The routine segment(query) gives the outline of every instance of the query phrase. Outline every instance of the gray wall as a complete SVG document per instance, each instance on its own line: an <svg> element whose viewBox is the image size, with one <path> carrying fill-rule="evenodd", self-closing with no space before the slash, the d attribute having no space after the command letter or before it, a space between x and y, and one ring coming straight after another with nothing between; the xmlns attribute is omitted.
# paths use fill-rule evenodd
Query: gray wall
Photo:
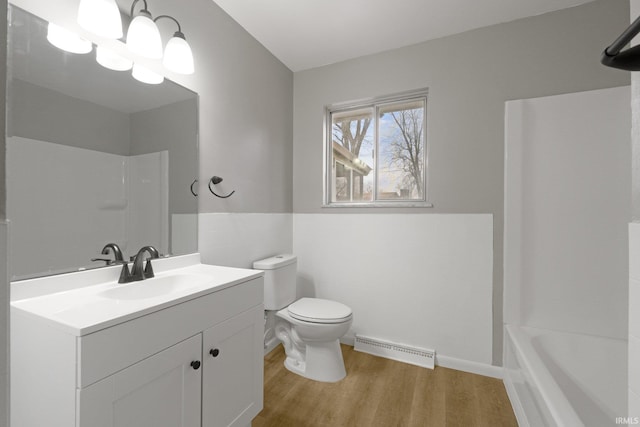
<svg viewBox="0 0 640 427"><path fill-rule="evenodd" d="M600 53L629 24L629 5L627 1L601 0L578 7L498 25L294 74L294 156L293 187L294 213L354 213L404 212L418 214L443 213L492 213L494 218L493 363L499 365L502 352L502 317L503 185L504 101L630 84L629 73L604 67L599 64ZM323 107L329 104L404 91L429 86L428 125L429 165L429 200L434 204L434 208L390 209L322 209ZM384 260L371 260L373 264Z"/></svg>
<svg viewBox="0 0 640 427"><path fill-rule="evenodd" d="M0 220L6 219L6 189L4 177L5 175L5 139L1 136L0 141ZM0 64L6 64L7 44L7 0L0 0ZM6 107L5 103L0 103L0 131L0 135L6 135ZM6 82L6 65L0 66L0 82ZM6 84L0 84L0 95L2 99L6 99Z"/></svg>
<svg viewBox="0 0 640 427"><path fill-rule="evenodd" d="M191 76L174 75L170 78L199 93L200 188L199 213L217 212L279 213L292 211L292 185L293 73L289 70L214 3L210 0L190 0L187 7L181 2L173 0L158 0L153 2L151 12L173 15L180 21L184 33L194 52L196 73ZM223 177L225 182L217 186L223 194L235 189L235 194L227 199L215 198L205 186L214 174ZM176 30L170 27L160 29L164 35Z"/></svg>
<svg viewBox="0 0 640 427"><path fill-rule="evenodd" d="M6 249L7 245L6 226L2 224L3 231L0 235L0 268L0 427L9 427L9 284L7 270L7 258ZM0 221L4 222L6 215L5 155L6 142L5 137L5 122L6 106L4 102L0 102ZM0 64L6 64L7 28L7 4L6 0L0 0ZM0 99L6 99L6 66L2 65L0 69Z"/></svg>
<svg viewBox="0 0 640 427"><path fill-rule="evenodd" d="M131 114L131 140L130 155L146 154L165 150L169 151L169 214L187 213L192 214L197 212L197 200L192 195L189 190L191 183L197 176L197 145L193 142L197 140L197 99L192 99L171 104L159 108Z"/></svg>
<svg viewBox="0 0 640 427"><path fill-rule="evenodd" d="M129 155L130 143L129 114L124 113L64 94L50 89L17 79L11 79L10 98L12 102L9 109L9 135L13 135L108 153L120 155Z"/></svg>

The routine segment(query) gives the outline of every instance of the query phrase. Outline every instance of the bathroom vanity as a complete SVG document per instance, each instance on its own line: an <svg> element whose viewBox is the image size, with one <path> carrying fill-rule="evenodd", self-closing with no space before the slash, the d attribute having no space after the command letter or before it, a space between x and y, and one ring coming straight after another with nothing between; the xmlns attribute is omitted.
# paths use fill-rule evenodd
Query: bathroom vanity
<svg viewBox="0 0 640 427"><path fill-rule="evenodd" d="M157 427L164 426L247 426L263 407L263 279L261 271L202 265L198 254L153 260L156 278L118 285L119 266L23 281L12 284L11 319L11 339L12 425L25 427L66 426L86 427L115 426Z"/></svg>

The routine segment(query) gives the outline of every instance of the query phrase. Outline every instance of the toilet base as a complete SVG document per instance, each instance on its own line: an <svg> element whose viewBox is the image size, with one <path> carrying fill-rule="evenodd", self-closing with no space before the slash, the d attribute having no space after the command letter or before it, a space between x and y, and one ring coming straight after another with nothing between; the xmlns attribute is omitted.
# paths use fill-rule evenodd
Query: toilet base
<svg viewBox="0 0 640 427"><path fill-rule="evenodd" d="M327 342L316 342L306 343L306 360L303 362L287 356L284 364L287 369L292 372L315 381L328 382L336 382L342 380L346 375L340 344L338 340Z"/></svg>

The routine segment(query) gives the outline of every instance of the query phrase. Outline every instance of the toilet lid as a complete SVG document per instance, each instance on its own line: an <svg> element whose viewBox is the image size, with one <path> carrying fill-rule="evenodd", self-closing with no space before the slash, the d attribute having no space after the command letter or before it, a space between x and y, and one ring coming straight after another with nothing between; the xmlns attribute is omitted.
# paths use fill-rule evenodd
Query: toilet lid
<svg viewBox="0 0 640 427"><path fill-rule="evenodd" d="M350 318L352 314L352 310L347 306L338 302L329 300L314 298L303 298L291 304L288 308L288 312L292 317L302 321L306 321L316 323L340 323Z"/></svg>

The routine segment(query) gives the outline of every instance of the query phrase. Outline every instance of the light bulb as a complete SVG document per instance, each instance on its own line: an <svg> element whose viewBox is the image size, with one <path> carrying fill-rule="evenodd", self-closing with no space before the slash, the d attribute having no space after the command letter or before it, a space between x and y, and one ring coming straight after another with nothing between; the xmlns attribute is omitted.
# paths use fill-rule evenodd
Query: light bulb
<svg viewBox="0 0 640 427"><path fill-rule="evenodd" d="M78 10L77 22L82 28L99 36L114 39L118 39L123 36L122 23L119 9L115 0L81 0Z"/></svg>
<svg viewBox="0 0 640 427"><path fill-rule="evenodd" d="M148 84L159 84L164 81L164 77L161 75L152 71L145 67L141 66L138 63L133 65L132 75L135 79L141 82Z"/></svg>
<svg viewBox="0 0 640 427"><path fill-rule="evenodd" d="M122 56L118 54L113 51L102 46L98 46L96 50L96 61L101 65L106 68L117 71L126 71L131 69L133 65L133 61Z"/></svg>
<svg viewBox="0 0 640 427"><path fill-rule="evenodd" d="M147 58L156 59L162 58L162 40L158 28L151 18L150 13L143 9L132 21L127 32L127 36L126 45L130 51Z"/></svg>
<svg viewBox="0 0 640 427"><path fill-rule="evenodd" d="M194 63L192 51L189 45L186 41L183 34L177 31L169 41L166 46L163 60L163 64L167 69L180 74L194 74Z"/></svg>
<svg viewBox="0 0 640 427"><path fill-rule="evenodd" d="M47 40L53 45L58 48L71 53L80 54L86 54L92 50L92 43L79 37L78 35L53 23L48 23Z"/></svg>

